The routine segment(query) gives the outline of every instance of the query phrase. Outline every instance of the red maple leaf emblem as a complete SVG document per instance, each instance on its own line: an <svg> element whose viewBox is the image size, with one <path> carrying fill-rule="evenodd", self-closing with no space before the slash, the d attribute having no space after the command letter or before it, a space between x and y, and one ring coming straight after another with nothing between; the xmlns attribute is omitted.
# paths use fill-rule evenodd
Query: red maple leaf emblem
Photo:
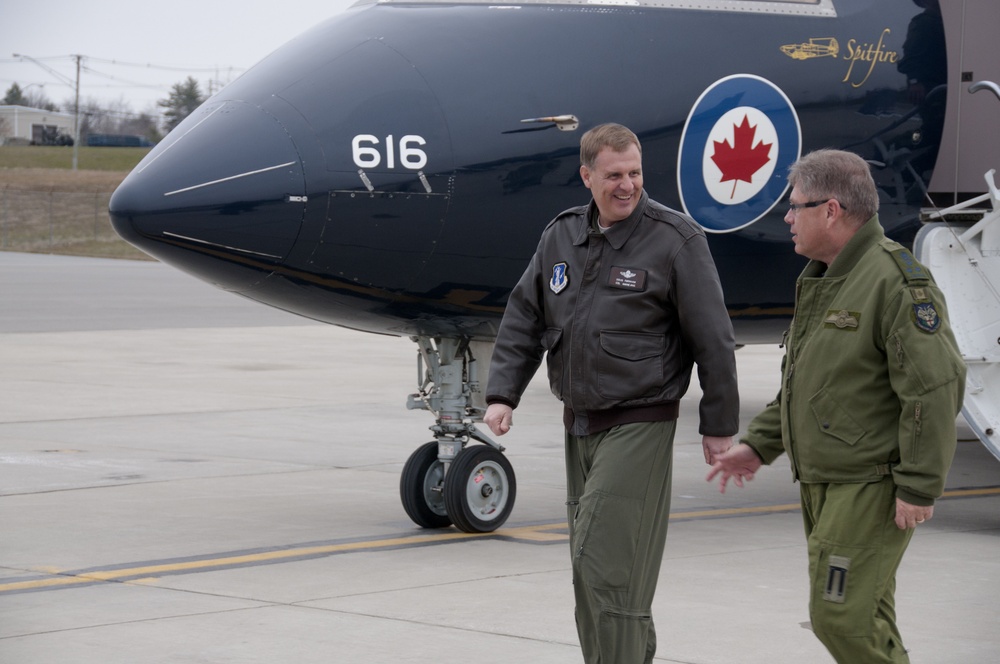
<svg viewBox="0 0 1000 664"><path fill-rule="evenodd" d="M721 182L734 181L733 191L731 198L735 196L736 186L740 180L751 184L753 175L770 160L769 154L772 144L760 142L754 147L753 143L757 127L749 125L748 116L745 115L741 125L734 125L734 136L733 145L729 143L728 139L721 142L714 140L715 152L711 158L722 172Z"/></svg>

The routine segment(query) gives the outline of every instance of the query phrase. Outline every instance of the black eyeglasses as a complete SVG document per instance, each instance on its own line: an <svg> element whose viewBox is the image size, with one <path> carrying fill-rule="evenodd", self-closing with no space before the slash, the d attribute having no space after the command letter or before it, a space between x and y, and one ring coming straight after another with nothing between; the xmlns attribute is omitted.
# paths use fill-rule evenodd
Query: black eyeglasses
<svg viewBox="0 0 1000 664"><path fill-rule="evenodd" d="M793 212L803 208L811 208L819 206L836 199L832 198L827 198L829 199L808 202L799 204L789 203L789 210ZM838 202L842 210L847 210L847 208Z"/></svg>

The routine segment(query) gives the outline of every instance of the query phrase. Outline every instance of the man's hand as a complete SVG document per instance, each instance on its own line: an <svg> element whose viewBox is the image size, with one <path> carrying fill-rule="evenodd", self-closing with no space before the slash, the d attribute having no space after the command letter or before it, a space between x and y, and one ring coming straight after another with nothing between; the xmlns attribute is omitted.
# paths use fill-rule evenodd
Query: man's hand
<svg viewBox="0 0 1000 664"><path fill-rule="evenodd" d="M733 445L733 439L731 436L725 437L703 436L703 447L706 464L713 464L718 456L729 450Z"/></svg>
<svg viewBox="0 0 1000 664"><path fill-rule="evenodd" d="M512 415L513 409L505 404L497 403L489 405L484 416L484 422L495 435L501 436L508 432L512 424Z"/></svg>
<svg viewBox="0 0 1000 664"><path fill-rule="evenodd" d="M932 518L934 509L934 506L919 506L913 505L902 500L897 497L896 504L895 522L898 528L903 530L913 528Z"/></svg>
<svg viewBox="0 0 1000 664"><path fill-rule="evenodd" d="M743 488L743 482L752 480L762 464L761 460L750 446L740 443L721 455L717 455L706 480L710 482L721 473L720 486L720 492L724 493L729 480L733 479L736 486Z"/></svg>

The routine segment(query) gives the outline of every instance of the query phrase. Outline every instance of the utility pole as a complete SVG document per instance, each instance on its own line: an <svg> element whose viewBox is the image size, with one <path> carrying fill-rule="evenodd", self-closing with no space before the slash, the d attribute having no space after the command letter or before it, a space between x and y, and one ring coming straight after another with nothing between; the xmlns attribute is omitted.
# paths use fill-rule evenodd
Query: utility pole
<svg viewBox="0 0 1000 664"><path fill-rule="evenodd" d="M74 129L72 161L72 170L76 172L78 165L78 150L80 126L80 112L79 105L81 61L84 56L80 55L72 55L76 62L76 76L75 83L68 77L37 59L23 54L14 53L13 57L21 59L26 59L38 65L63 82L73 86L75 90Z"/></svg>
<svg viewBox="0 0 1000 664"><path fill-rule="evenodd" d="M74 137L72 163L72 170L77 172L78 162L78 151L80 136L80 111L79 107L80 85L81 55L75 55L76 65L75 100L74 129Z"/></svg>

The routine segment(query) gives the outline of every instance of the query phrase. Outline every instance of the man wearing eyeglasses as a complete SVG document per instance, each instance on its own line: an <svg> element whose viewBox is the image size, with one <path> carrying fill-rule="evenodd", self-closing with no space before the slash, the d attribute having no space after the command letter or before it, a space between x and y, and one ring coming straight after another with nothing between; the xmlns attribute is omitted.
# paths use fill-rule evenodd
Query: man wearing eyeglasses
<svg viewBox="0 0 1000 664"><path fill-rule="evenodd" d="M717 458L707 479L719 478L723 493L730 478L740 487L761 467L786 452L800 492L809 556L811 625L815 634L839 663L910 662L895 622L895 573L916 527L932 518L935 499L941 496L956 444L955 420L963 399L965 367L949 324L943 296L927 270L904 247L886 237L877 217L878 194L866 162L853 153L821 149L802 158L789 169L790 203L786 217L797 253L811 259L796 282L796 310L785 338L781 388L776 400L752 420L739 445Z"/></svg>

